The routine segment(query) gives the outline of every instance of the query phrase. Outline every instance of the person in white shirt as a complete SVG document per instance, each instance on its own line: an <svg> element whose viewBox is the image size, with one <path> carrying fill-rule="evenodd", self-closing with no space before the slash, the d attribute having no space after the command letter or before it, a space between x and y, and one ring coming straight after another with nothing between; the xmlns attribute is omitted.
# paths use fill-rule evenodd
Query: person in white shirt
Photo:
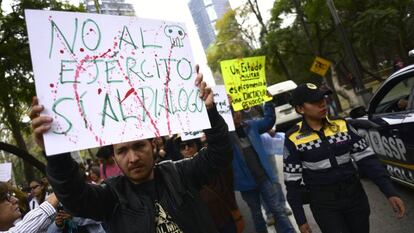
<svg viewBox="0 0 414 233"><path fill-rule="evenodd" d="M44 202L36 208L28 212L21 221L20 221L14 226L14 222L22 216L22 215L18 206L18 199L13 196L10 189L8 184L0 181L0 233L41 233L45 232L55 217L56 213L56 209L59 203L59 202L54 194L48 196L45 202Z"/></svg>
<svg viewBox="0 0 414 233"><path fill-rule="evenodd" d="M29 202L29 206L30 210L32 210L36 208L41 204L44 202L48 195L46 188L44 184L41 180L34 180L30 182L30 191L32 199Z"/></svg>

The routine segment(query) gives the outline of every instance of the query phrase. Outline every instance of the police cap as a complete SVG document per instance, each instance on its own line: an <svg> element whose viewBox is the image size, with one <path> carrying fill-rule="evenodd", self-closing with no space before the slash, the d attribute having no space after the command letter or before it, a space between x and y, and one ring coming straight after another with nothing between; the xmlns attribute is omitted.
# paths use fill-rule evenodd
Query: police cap
<svg viewBox="0 0 414 233"><path fill-rule="evenodd" d="M316 102L322 99L327 95L331 94L332 92L330 89L322 90L312 83L305 83L299 85L293 90L290 102L291 105L294 106L302 105L304 103L309 103Z"/></svg>

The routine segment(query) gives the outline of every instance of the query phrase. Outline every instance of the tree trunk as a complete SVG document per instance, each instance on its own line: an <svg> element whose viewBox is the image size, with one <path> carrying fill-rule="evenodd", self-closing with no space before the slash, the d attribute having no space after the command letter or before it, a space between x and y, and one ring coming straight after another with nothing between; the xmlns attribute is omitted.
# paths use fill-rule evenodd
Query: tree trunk
<svg viewBox="0 0 414 233"><path fill-rule="evenodd" d="M279 47L275 46L274 50L272 50L275 54L275 55L279 62L280 67L281 65L282 70L285 74L287 79L290 80L291 78L289 71L282 57L281 56L280 51L279 53L278 48Z"/></svg>
<svg viewBox="0 0 414 233"><path fill-rule="evenodd" d="M20 158L25 162L30 165L36 168L41 172L44 174L46 169L45 164L38 160L32 155L28 153L28 152L17 147L13 145L2 142L0 142L0 150L13 154Z"/></svg>
<svg viewBox="0 0 414 233"><path fill-rule="evenodd" d="M257 0L254 0L254 4L252 1L253 0L248 0L248 5L249 3L250 8L255 15L258 21L262 28L261 29L261 33L262 35L266 35L268 32L267 28L263 20L260 10L258 6Z"/></svg>
<svg viewBox="0 0 414 233"><path fill-rule="evenodd" d="M400 56L403 60L406 65L408 58L408 51L412 48L407 48L408 43L406 42L408 41L407 39L408 37L406 31L405 24L402 19L404 18L407 13L407 11L405 10L400 10L400 17L398 18L399 36L398 34L399 42Z"/></svg>
<svg viewBox="0 0 414 233"><path fill-rule="evenodd" d="M368 60L370 61L370 66L372 70L378 70L378 62L379 64L376 52L374 47L373 44L370 43L369 46L369 50L370 56Z"/></svg>
<svg viewBox="0 0 414 233"><path fill-rule="evenodd" d="M27 151L26 143L25 142L23 137L21 133L21 129L18 120L17 122L17 117L14 113L14 110L9 107L10 106L6 104L5 109L5 113L7 117L8 122L9 122L13 137L15 140L18 147L22 150ZM24 170L25 178L27 182L33 181L35 177L33 167L26 161L24 161Z"/></svg>
<svg viewBox="0 0 414 233"><path fill-rule="evenodd" d="M94 156L91 150L92 149L87 149L88 153L91 158L94 158Z"/></svg>
<svg viewBox="0 0 414 233"><path fill-rule="evenodd" d="M341 96L348 101L349 104L351 109L361 105L358 103L358 98L353 90L354 89L348 90L344 88L345 87L339 85L339 83L336 71L334 66L331 67L332 79L332 83L335 89L337 94Z"/></svg>

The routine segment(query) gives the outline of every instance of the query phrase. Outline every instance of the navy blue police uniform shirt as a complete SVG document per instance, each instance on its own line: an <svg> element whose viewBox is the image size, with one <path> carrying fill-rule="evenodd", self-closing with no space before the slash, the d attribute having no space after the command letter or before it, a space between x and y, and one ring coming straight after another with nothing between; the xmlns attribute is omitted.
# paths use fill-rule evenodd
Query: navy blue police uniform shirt
<svg viewBox="0 0 414 233"><path fill-rule="evenodd" d="M356 174L356 169L350 158L353 158L357 165L359 170L371 179L381 190L387 198L393 196L398 196L391 182L389 175L374 153L373 149L369 146L365 139L358 135L357 131L343 119L339 118L327 118L324 121L324 127L319 131L315 131L304 121L300 122L286 133L284 153L284 177L287 190L287 199L292 208L296 222L300 225L306 223L306 219L302 204L303 206L300 190L300 186L302 182L307 186L318 186L333 185L350 178Z"/></svg>

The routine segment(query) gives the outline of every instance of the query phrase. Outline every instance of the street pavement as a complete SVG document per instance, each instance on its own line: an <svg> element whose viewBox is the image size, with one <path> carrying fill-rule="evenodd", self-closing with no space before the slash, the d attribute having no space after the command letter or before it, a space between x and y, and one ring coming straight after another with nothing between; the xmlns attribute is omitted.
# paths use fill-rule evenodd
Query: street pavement
<svg viewBox="0 0 414 233"><path fill-rule="evenodd" d="M376 185L369 180L364 179L362 182L368 196L371 208L370 225L370 232L375 233L414 233L414 190L398 184L395 185L405 203L407 210L407 214L404 219L399 220L395 218L392 209L383 194L379 190ZM236 192L236 198L242 214L246 222L246 227L244 233L255 233L254 228L249 209L241 197L239 192ZM305 210L309 224L310 224L313 233L321 233L321 232L312 216L309 206L305 206ZM276 161L278 170L279 180L283 187L285 193L285 189L283 179L283 160L282 156L276 156ZM298 232L299 232L292 214L289 218ZM269 233L275 233L274 227L269 227L268 229Z"/></svg>

